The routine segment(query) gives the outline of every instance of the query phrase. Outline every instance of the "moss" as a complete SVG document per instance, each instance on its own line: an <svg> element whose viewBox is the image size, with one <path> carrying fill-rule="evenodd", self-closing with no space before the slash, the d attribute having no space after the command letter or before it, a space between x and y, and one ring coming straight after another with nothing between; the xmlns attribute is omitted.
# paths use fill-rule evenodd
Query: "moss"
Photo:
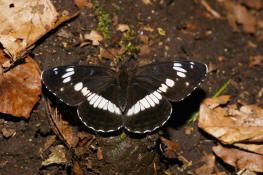
<svg viewBox="0 0 263 175"><path fill-rule="evenodd" d="M108 27L111 23L112 22L109 14L105 12L99 2L99 0L93 0L94 9L94 13L98 21L97 27L97 31L101 32L103 34L104 38L108 39L112 39L111 38L109 34L109 29Z"/></svg>

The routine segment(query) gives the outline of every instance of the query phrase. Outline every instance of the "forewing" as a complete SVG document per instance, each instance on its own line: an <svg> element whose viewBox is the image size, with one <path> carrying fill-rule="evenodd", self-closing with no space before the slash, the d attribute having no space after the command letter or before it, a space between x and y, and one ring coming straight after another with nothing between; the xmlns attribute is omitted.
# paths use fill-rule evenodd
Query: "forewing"
<svg viewBox="0 0 263 175"><path fill-rule="evenodd" d="M134 71L133 77L131 81L131 85L137 85L143 88L147 91L147 95L156 91L157 92L164 96L171 101L178 101L182 100L186 97L191 94L191 93L199 84L203 80L206 75L207 71L207 67L205 64L193 61L170 61L168 62L164 62L151 64L144 66L140 67Z"/></svg>
<svg viewBox="0 0 263 175"><path fill-rule="evenodd" d="M43 82L47 89L53 93L56 96L63 102L71 106L75 106L78 105L87 99L87 97L93 93L99 93L108 88L112 86L116 86L115 82L115 77L114 77L116 73L112 70L108 68L102 67L81 65L79 66L64 66L56 67L48 69L42 73L41 77ZM109 100L114 100L113 98Z"/></svg>

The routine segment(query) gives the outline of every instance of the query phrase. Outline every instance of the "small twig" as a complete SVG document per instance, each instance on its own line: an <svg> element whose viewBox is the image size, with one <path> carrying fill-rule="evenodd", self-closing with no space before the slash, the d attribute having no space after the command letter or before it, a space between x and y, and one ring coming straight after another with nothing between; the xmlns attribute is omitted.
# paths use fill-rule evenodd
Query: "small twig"
<svg viewBox="0 0 263 175"><path fill-rule="evenodd" d="M200 1L202 5L206 8L206 10L212 14L215 18L221 18L221 16L218 12L211 8L211 6L205 1L207 0L202 0Z"/></svg>

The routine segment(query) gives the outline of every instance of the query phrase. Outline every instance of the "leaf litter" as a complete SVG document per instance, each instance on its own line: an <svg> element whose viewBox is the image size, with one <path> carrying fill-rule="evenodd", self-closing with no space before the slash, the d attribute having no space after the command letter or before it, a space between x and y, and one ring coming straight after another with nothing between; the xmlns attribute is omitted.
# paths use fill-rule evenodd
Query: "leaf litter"
<svg viewBox="0 0 263 175"><path fill-rule="evenodd" d="M234 148L229 149L220 145L213 148L213 151L227 163L233 166L241 168L245 168L249 169L253 171L263 172L263 143L262 145L263 138L262 134L263 130L263 109L259 107L254 105L241 104L239 108L237 104L228 104L230 101L230 96L225 95L215 98L208 98L204 100L200 107L200 114L198 124L199 128L200 128L209 134L213 136L225 145L229 145L237 147L243 149L241 150ZM232 151L234 153L227 153ZM261 164L258 163L260 160ZM254 163L256 167L253 166Z"/></svg>
<svg viewBox="0 0 263 175"><path fill-rule="evenodd" d="M18 117L22 117L29 118L31 110L39 99L39 96L41 92L41 87L40 70L37 64L33 61L31 57L26 57L24 63L16 66L7 72L2 72L0 76L0 102L1 100L0 109L1 113L9 114ZM0 54L0 64L5 63L9 59L4 56L3 51Z"/></svg>

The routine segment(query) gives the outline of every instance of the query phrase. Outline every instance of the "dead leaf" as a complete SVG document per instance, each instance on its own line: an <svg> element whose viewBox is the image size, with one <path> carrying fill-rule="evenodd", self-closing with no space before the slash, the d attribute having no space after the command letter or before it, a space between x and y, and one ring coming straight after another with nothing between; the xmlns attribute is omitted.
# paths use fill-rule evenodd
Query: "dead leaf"
<svg viewBox="0 0 263 175"><path fill-rule="evenodd" d="M39 99L39 96L41 92L41 87L40 70L37 64L33 61L31 57L27 57L25 60L25 63L16 66L9 71L0 75L0 102L1 100L0 108L0 112L13 115L13 116L22 117L28 118L31 111L34 106ZM0 64L5 63L8 59L2 55L0 55Z"/></svg>
<svg viewBox="0 0 263 175"><path fill-rule="evenodd" d="M215 156L212 154L208 154L205 152L203 152L203 157L201 157L201 161L204 162L204 165L203 165L195 170L196 174L199 175L211 175L215 168Z"/></svg>
<svg viewBox="0 0 263 175"><path fill-rule="evenodd" d="M142 2L146 5L151 5L153 3L149 0L142 0Z"/></svg>
<svg viewBox="0 0 263 175"><path fill-rule="evenodd" d="M163 153L165 157L172 158L178 158L178 145L169 140L164 138L165 137L160 137L161 142L166 146L163 149Z"/></svg>
<svg viewBox="0 0 263 175"><path fill-rule="evenodd" d="M119 50L115 48L109 48L106 50L102 48L100 50L100 57L103 58L104 58L108 59L113 60L115 56L117 56L119 52Z"/></svg>
<svg viewBox="0 0 263 175"><path fill-rule="evenodd" d="M144 31L153 32L155 30L149 26L144 26L143 29Z"/></svg>
<svg viewBox="0 0 263 175"><path fill-rule="evenodd" d="M257 65L263 65L263 56L262 55L258 55L256 56L250 56L249 59L249 67L253 67Z"/></svg>
<svg viewBox="0 0 263 175"><path fill-rule="evenodd" d="M241 0L240 2L243 4L247 5L248 7L253 8L258 10L262 8L263 5L262 0Z"/></svg>
<svg viewBox="0 0 263 175"><path fill-rule="evenodd" d="M79 9L83 9L87 4L87 0L74 0L74 2L78 7Z"/></svg>
<svg viewBox="0 0 263 175"><path fill-rule="evenodd" d="M98 160L102 160L103 158L102 150L101 147L98 147L97 152L97 158Z"/></svg>
<svg viewBox="0 0 263 175"><path fill-rule="evenodd" d="M263 145L259 143L263 141L262 131L263 133L263 109L253 105L243 105L238 109L237 105L228 105L224 107L218 106L221 104L226 104L229 98L223 99L226 97L222 96L217 98L209 98L204 100L200 107L199 123L198 124L199 127L225 144L232 144L241 148L261 154L263 154Z"/></svg>
<svg viewBox="0 0 263 175"><path fill-rule="evenodd" d="M243 169L248 169L252 171L261 172L263 172L263 156L253 153L247 152L232 148L227 148L222 146L222 145L219 145L212 147L213 152L219 157L226 163L238 168Z"/></svg>
<svg viewBox="0 0 263 175"><path fill-rule="evenodd" d="M16 133L17 132L13 129L8 127L4 127L3 129L2 127L2 133L5 138L8 138L15 135Z"/></svg>
<svg viewBox="0 0 263 175"><path fill-rule="evenodd" d="M0 36L0 41L3 46L5 50L15 61L17 56L18 57L24 54L26 49L30 46L37 40L49 31L55 23L57 21L58 15L55 8L52 3L48 0L29 1L27 0L6 0L1 2L0 9L0 17L2 21L1 23Z"/></svg>
<svg viewBox="0 0 263 175"><path fill-rule="evenodd" d="M40 153L41 154L49 148L56 140L56 136L54 135L50 135L52 136L48 136L44 145L42 149L41 147L39 151Z"/></svg>
<svg viewBox="0 0 263 175"><path fill-rule="evenodd" d="M125 24L118 24L116 30L119 31L124 32L130 30L130 29L129 25Z"/></svg>
<svg viewBox="0 0 263 175"><path fill-rule="evenodd" d="M54 147L51 147L50 149L51 153L48 158L49 159L47 159L42 162L42 166L46 166L54 164L59 164L66 165L69 161L66 156L66 150L64 146L62 145L58 145Z"/></svg>
<svg viewBox="0 0 263 175"><path fill-rule="evenodd" d="M99 41L102 41L104 39L102 35L98 32L96 30L92 30L89 34L85 34L84 37L87 41L88 40L92 41L92 45L95 45L96 46L100 44Z"/></svg>
<svg viewBox="0 0 263 175"><path fill-rule="evenodd" d="M48 104L48 110L49 110L51 114L48 117L50 125L55 134L64 142L65 142L68 148L75 148L79 141L79 137L77 137L77 130L70 125L69 122L62 120L62 115L57 113L57 108L53 110L50 105L51 104ZM49 101L47 102L49 103Z"/></svg>
<svg viewBox="0 0 263 175"><path fill-rule="evenodd" d="M141 56L146 56L150 55L152 50L151 49L148 45L144 44L146 45L141 45L140 47L140 51L138 55Z"/></svg>
<svg viewBox="0 0 263 175"><path fill-rule="evenodd" d="M73 171L75 175L83 175L83 171L82 171L78 162L76 161L74 161L73 166Z"/></svg>
<svg viewBox="0 0 263 175"><path fill-rule="evenodd" d="M244 32L249 33L255 33L256 31L256 27L257 21L256 17L251 14L250 13L246 8L246 7L238 3L228 0L224 0L223 3L224 8L225 8L227 13L227 17L229 24L233 27L234 31L239 31L237 23L243 25L243 28Z"/></svg>

